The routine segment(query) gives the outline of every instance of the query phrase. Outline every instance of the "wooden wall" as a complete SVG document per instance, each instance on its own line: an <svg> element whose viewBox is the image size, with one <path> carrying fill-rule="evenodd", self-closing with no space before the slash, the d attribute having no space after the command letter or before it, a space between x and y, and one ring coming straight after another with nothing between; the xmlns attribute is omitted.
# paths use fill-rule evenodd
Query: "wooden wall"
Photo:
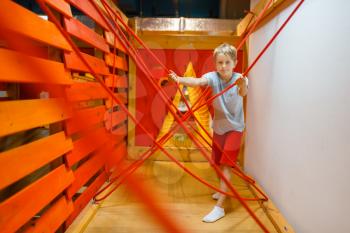
<svg viewBox="0 0 350 233"><path fill-rule="evenodd" d="M89 202L99 188L103 185L111 171L121 159L126 158L127 117L109 97L107 93L91 74L53 23L40 17L31 11L11 1L0 1L0 156L0 228L2 232L47 232L64 231ZM127 105L127 81L128 69L126 52L115 39L106 24L89 1L65 0L45 1L79 48L83 56L102 78L107 86ZM83 13L78 18L72 15L73 6ZM113 76L113 65L117 75Z"/></svg>

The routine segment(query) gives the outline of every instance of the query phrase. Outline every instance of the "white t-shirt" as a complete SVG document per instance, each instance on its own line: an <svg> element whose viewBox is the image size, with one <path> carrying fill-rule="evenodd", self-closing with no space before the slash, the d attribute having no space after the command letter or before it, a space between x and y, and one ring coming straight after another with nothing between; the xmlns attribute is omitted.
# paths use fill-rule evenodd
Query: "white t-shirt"
<svg viewBox="0 0 350 233"><path fill-rule="evenodd" d="M222 95L216 98L213 102L214 113L213 124L213 129L216 134L222 135L230 131L237 131L242 132L245 127L244 121L243 102L243 98L238 93L239 87L236 85ZM213 95L214 95L220 92L228 86L232 84L240 77L240 73L233 73L232 78L229 82L225 83L225 81L221 80L217 72L210 72L203 75L202 77L208 79L208 84L212 89Z"/></svg>

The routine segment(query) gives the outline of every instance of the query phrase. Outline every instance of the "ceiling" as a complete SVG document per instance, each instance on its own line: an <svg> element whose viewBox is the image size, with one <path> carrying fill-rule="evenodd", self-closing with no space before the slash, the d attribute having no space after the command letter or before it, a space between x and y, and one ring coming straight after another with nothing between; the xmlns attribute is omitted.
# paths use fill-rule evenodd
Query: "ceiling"
<svg viewBox="0 0 350 233"><path fill-rule="evenodd" d="M246 13L246 11L250 9L250 0L115 0L119 7L128 17L132 17L136 16L141 17L177 17L200 18L213 18L236 19L243 18Z"/></svg>

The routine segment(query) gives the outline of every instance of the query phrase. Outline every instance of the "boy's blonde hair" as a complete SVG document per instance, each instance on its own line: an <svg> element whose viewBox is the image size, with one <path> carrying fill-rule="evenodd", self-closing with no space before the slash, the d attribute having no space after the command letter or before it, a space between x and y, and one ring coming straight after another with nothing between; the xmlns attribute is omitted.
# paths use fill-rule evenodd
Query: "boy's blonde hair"
<svg viewBox="0 0 350 233"><path fill-rule="evenodd" d="M235 47L227 43L224 43L215 48L215 49L213 53L214 59L216 59L217 55L222 54L230 56L233 61L236 61L237 59L237 51Z"/></svg>

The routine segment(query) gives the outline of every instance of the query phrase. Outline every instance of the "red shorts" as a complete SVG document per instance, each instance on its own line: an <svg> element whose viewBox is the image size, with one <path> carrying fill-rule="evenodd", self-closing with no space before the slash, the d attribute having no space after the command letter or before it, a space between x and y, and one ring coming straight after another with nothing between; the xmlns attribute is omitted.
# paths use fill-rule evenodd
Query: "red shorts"
<svg viewBox="0 0 350 233"><path fill-rule="evenodd" d="M242 135L242 132L234 131L230 131L222 135L217 135L219 134L214 133L213 137L212 154L212 158L217 165L225 165L234 166L236 163L240 148ZM226 155L225 157L223 153L223 151Z"/></svg>

